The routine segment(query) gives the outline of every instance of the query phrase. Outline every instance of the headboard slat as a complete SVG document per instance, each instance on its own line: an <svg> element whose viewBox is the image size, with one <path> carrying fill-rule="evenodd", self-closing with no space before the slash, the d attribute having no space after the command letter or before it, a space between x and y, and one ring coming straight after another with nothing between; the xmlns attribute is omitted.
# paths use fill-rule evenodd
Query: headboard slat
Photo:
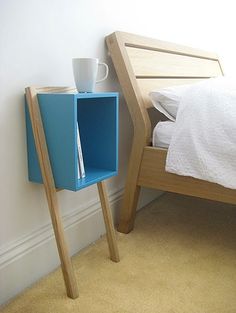
<svg viewBox="0 0 236 313"><path fill-rule="evenodd" d="M154 76L170 77L174 76L181 77L213 77L221 75L221 70L218 61L216 60L209 59L196 56L191 56L171 53L167 52L163 52L144 49L140 49L131 47L126 47L128 55L134 71L135 75L139 77L156 77Z"/></svg>

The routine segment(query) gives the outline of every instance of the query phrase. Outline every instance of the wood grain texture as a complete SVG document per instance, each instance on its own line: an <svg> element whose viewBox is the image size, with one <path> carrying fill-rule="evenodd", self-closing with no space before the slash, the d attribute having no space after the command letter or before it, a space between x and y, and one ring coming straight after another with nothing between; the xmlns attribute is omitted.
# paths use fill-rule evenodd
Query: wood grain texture
<svg viewBox="0 0 236 313"><path fill-rule="evenodd" d="M111 260L115 262L119 262L120 261L118 248L117 244L115 231L111 212L108 198L106 188L105 181L100 181L102 182L97 183L98 190L100 198L102 209L105 225L108 244L110 255Z"/></svg>
<svg viewBox="0 0 236 313"><path fill-rule="evenodd" d="M137 205L140 192L140 186L137 185L137 182L141 159L142 161L143 147L144 143L142 144L138 137L139 136L134 136L129 162L128 170L125 185L125 190L120 214L120 218L118 226L118 231L124 233L129 233L133 229L135 220L136 210Z"/></svg>
<svg viewBox="0 0 236 313"><path fill-rule="evenodd" d="M196 56L196 55L201 57L216 60L218 60L218 56L216 53L203 50L196 48L178 44L166 41L155 39L157 38L151 38L130 33L118 31L116 31L116 32L106 37L108 38L113 35L116 34L116 36L122 39L122 40L125 44L125 46L138 48L142 49L146 49L160 51L164 51L177 54L183 55Z"/></svg>
<svg viewBox="0 0 236 313"><path fill-rule="evenodd" d="M136 183L139 171L139 170L143 147L149 144L151 135L151 123L140 91L126 50L124 37L122 33L117 32L107 37L106 40L122 89L124 95L127 103L134 127L134 135L131 154L127 176L124 196L120 216L120 222L118 226L118 231L126 233L132 230L135 216L135 211L140 189Z"/></svg>
<svg viewBox="0 0 236 313"><path fill-rule="evenodd" d="M135 75L141 77L141 76L148 77L191 77L212 77L220 75L221 71L217 60L208 59L196 56L181 55L164 51L159 51L144 49L140 49L132 47L127 47L127 52L131 62Z"/></svg>
<svg viewBox="0 0 236 313"><path fill-rule="evenodd" d="M29 86L26 90L26 97L32 126L35 143L45 190L49 209L57 245L58 250L61 262L61 266L65 283L67 293L68 297L72 298L74 299L78 297L78 289L77 284L70 257L65 237L62 221L60 215L55 185L51 168L45 136L38 102L37 97L37 89Z"/></svg>
<svg viewBox="0 0 236 313"><path fill-rule="evenodd" d="M143 102L142 95L139 89L134 72L133 71L131 63L125 47L125 41L123 40L122 33L117 32L107 37L106 40L116 71L119 80L123 91L134 126L135 133L141 134L141 138L145 140L148 144L151 133L151 124L145 106Z"/></svg>
<svg viewBox="0 0 236 313"><path fill-rule="evenodd" d="M145 147L141 164L138 180L138 185L156 189L178 193L213 200L229 203L236 204L236 190L225 188L223 186L205 181L203 180L195 179L191 177L182 176L169 173L164 170L165 166L167 151L168 150L154 147Z"/></svg>
<svg viewBox="0 0 236 313"><path fill-rule="evenodd" d="M37 93L75 93L77 92L76 88L72 87L37 87Z"/></svg>
<svg viewBox="0 0 236 313"><path fill-rule="evenodd" d="M183 84L191 83L198 80L223 75L223 71L218 57L215 53L207 52L202 50L132 34L121 32L116 32L106 37L107 45L117 73L132 120L134 128L134 135L127 176L123 203L121 209L120 223L118 227L119 231L127 233L133 229L137 203L140 187L143 186L201 197L231 203L235 203L235 192L217 185L189 178L165 173L164 159L164 153L154 152L156 148L149 148L151 135L151 122L148 111L152 105L148 95L150 91L164 87Z"/></svg>

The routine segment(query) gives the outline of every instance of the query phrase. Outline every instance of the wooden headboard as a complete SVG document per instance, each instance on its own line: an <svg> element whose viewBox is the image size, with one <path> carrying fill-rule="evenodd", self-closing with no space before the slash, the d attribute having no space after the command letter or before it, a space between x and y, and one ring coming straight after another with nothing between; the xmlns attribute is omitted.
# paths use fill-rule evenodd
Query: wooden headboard
<svg viewBox="0 0 236 313"><path fill-rule="evenodd" d="M134 126L134 136L136 133L140 141L142 137L147 146L150 142L151 132L151 124L148 110L152 105L148 93L152 90L173 85L185 84L212 77L224 75L218 58L215 54L203 51L180 45L148 38L123 32L115 32L106 37L107 45L115 67L129 110Z"/></svg>

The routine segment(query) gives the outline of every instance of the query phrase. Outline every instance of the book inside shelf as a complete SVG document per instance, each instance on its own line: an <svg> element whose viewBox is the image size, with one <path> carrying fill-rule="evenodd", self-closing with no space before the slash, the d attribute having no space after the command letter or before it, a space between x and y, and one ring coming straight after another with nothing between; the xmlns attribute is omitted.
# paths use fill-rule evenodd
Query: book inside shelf
<svg viewBox="0 0 236 313"><path fill-rule="evenodd" d="M85 176L85 171L84 167L83 154L81 145L80 134L78 122L77 123L77 143L78 159L78 179L86 177Z"/></svg>

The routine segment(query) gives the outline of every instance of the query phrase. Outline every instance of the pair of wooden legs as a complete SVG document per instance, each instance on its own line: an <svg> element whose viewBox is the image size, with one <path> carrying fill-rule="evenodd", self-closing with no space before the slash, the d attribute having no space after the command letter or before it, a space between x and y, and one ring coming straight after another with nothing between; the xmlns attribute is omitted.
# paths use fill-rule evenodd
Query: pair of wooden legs
<svg viewBox="0 0 236 313"><path fill-rule="evenodd" d="M73 269L66 242L62 222L60 215L57 197L57 191L55 185L50 162L48 152L39 106L37 98L37 89L33 87L26 87L26 93L27 103L31 121L34 139L36 148L45 190L49 209L53 226L62 268L63 275L68 296L73 299L78 297L78 289L75 276ZM105 185L103 181L97 184L105 223L109 248L110 256L113 261L118 262L119 258L118 250L115 237L115 233ZM51 88L43 88L47 91L55 91L53 87Z"/></svg>
<svg viewBox="0 0 236 313"><path fill-rule="evenodd" d="M50 199L54 199L53 203L52 201L48 202L49 207L53 226L58 249L59 254L61 262L61 266L65 283L67 293L68 297L74 299L78 297L78 289L76 280L72 265L67 246L65 239L64 231L62 223L59 212L57 200L56 190L51 190L51 195ZM102 209L106 230L108 244L110 255L111 260L115 262L119 262L119 255L116 240L112 217L110 209L106 189L104 181L97 183L101 203Z"/></svg>

